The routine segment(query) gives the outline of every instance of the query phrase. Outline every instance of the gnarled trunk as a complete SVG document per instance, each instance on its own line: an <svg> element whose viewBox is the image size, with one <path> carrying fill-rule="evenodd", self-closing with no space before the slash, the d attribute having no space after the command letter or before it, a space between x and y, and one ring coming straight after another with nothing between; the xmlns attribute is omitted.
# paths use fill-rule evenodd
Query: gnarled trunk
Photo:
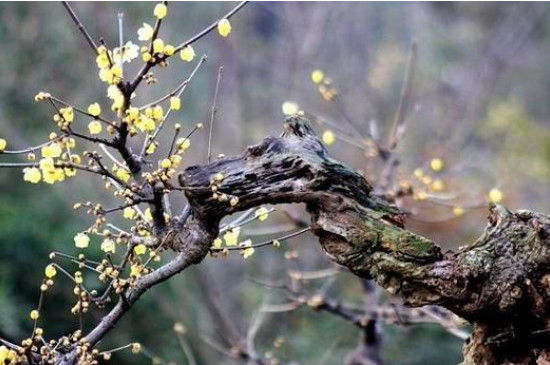
<svg viewBox="0 0 550 365"><path fill-rule="evenodd" d="M474 332L464 349L465 365L526 364L547 363L549 343L548 304L550 297L550 216L526 211L511 212L501 206L492 206L488 226L478 240L456 252L443 253L434 242L404 229L405 216L395 207L372 194L370 185L361 175L329 157L326 150L304 118L291 116L285 122L285 131L280 138L267 137L259 144L248 148L241 156L222 158L208 165L190 167L180 174L179 180L193 209L195 219L215 231L223 216L264 204L304 203L311 216L311 227L328 257L361 277L372 279L392 293L400 295L408 306L434 304L443 306L474 324ZM180 251L185 250L186 240L174 240L173 248Z"/></svg>

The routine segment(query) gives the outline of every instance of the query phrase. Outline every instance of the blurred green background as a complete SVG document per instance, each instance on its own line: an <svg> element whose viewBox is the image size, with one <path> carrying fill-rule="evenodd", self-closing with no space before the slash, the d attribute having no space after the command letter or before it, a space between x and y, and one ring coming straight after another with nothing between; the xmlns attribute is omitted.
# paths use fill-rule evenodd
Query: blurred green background
<svg viewBox="0 0 550 365"><path fill-rule="evenodd" d="M193 46L198 55L207 54L208 58L183 98L183 110L175 118L189 131L196 122L208 120L218 66L224 67L214 139L214 154L235 154L264 136L280 134L283 102L292 100L308 113L342 125L351 120L365 136L376 126L381 136L387 136L396 112L410 43L414 38L418 43L412 102L403 136L398 146L400 162L397 180L410 180L415 168L427 169L431 158L442 158L446 167L434 176L445 181L446 204L408 199L401 204L413 213L408 227L450 248L475 240L485 223L487 191L496 187L504 193L504 203L512 209L525 208L550 213L550 74L547 65L550 54L549 5L542 3L327 3L251 2L231 20L233 31L227 40L212 33ZM206 338L224 345L219 310L231 319L237 339L244 339L255 312L264 301L284 303L284 296L252 281L285 279L288 269L314 270L330 267L311 236L300 236L278 250L261 250L245 263L238 255L227 260L210 259L149 293L101 344L105 350L138 340L153 355L178 364L188 363L171 327L177 320L189 328L186 338L199 364L238 364L207 344ZM105 87L98 80L94 56L60 3L0 3L0 137L7 139L11 149L18 149L44 141L53 127L49 106L33 103L33 96L42 89L83 106L97 100L106 104ZM18 170L0 170L0 336L17 342L29 335L33 325L27 314L36 307L43 270L51 250L76 253L71 237L91 224L90 217L72 211L73 202L89 200L110 203L100 181L81 176L54 186L25 184ZM267 315L256 338L257 352L272 351L282 360L302 364L339 364L357 345L359 329L329 314L304 308L287 313ZM383 326L383 358L390 364L454 364L461 358L461 341L434 324L405 327L389 323ZM153 24L152 2L74 3L75 10L95 38L103 37L110 46L118 40L116 13L124 13L125 36L137 43L136 31L144 21ZM206 2L172 3L160 37L173 44L179 44L231 9L236 3ZM72 285L58 277L54 290L47 295L41 325L52 339L75 329L79 319L70 315ZM159 83L142 89L137 100L146 101L162 95L186 78L194 66L174 57L169 68L154 71ZM339 140L328 148L332 155L374 178L380 173L378 159L365 156L365 151ZM362 293L360 282L351 274L339 274L327 292L334 298L361 305ZM322 69L338 92L337 102L324 101L309 77L313 69ZM203 132L195 136L185 166L205 162L207 135ZM117 353L115 363L148 364L151 359L126 352ZM258 243L267 232L263 221L244 230ZM88 330L106 311L95 311L84 319ZM453 216L452 205L473 206L460 217ZM276 211L267 223L285 224L285 215ZM298 260L284 260L287 250L298 250ZM273 350L273 342L282 336L284 344ZM176 208L183 204L182 197L173 197ZM18 161L4 154L0 162ZM318 133L327 127L316 125Z"/></svg>

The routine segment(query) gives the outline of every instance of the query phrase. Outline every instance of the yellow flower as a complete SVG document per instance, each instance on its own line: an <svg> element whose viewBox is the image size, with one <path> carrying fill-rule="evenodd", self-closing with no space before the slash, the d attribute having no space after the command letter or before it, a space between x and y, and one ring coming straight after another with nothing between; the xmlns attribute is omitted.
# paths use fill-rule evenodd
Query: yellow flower
<svg viewBox="0 0 550 365"><path fill-rule="evenodd" d="M44 157L46 158L42 158L39 162L39 166L43 173L53 171L55 168L53 159L48 157Z"/></svg>
<svg viewBox="0 0 550 365"><path fill-rule="evenodd" d="M299 107L297 103L289 101L287 101L282 104L282 110L283 114L288 115L294 115L298 113L299 109Z"/></svg>
<svg viewBox="0 0 550 365"><path fill-rule="evenodd" d="M148 62L152 59L152 55L148 52L144 52L142 55L142 59L144 62Z"/></svg>
<svg viewBox="0 0 550 365"><path fill-rule="evenodd" d="M253 247L250 247L252 244L251 240L247 240L243 242L238 246L245 248L241 251L241 253L244 259L246 259L254 254L255 250Z"/></svg>
<svg viewBox="0 0 550 365"><path fill-rule="evenodd" d="M178 139L177 143L179 150L183 152L189 148L191 143L189 139L187 138L181 138L179 139Z"/></svg>
<svg viewBox="0 0 550 365"><path fill-rule="evenodd" d="M117 83L116 80L117 82L116 78L122 78L122 69L120 65L116 64L117 65L113 65L111 69L111 72L114 78L113 81L113 83Z"/></svg>
<svg viewBox="0 0 550 365"><path fill-rule="evenodd" d="M98 68L103 69L107 68L110 66L109 57L107 53L108 52L102 52L96 57L96 61Z"/></svg>
<svg viewBox="0 0 550 365"><path fill-rule="evenodd" d="M430 165L431 169L437 172L442 170L444 166L444 164L442 160L438 158L435 158L431 160Z"/></svg>
<svg viewBox="0 0 550 365"><path fill-rule="evenodd" d="M106 68L99 70L99 77L101 81L111 84L113 83L113 75L110 69Z"/></svg>
<svg viewBox="0 0 550 365"><path fill-rule="evenodd" d="M130 62L134 59L138 57L139 53L139 46L138 46L130 41L128 41L122 48L118 47L113 50L113 60L116 62Z"/></svg>
<svg viewBox="0 0 550 365"><path fill-rule="evenodd" d="M178 155L174 155L170 157L170 159L172 163L172 167L177 168L181 164L182 158L182 157Z"/></svg>
<svg viewBox="0 0 550 365"><path fill-rule="evenodd" d="M152 214L150 208L147 208L144 213L145 219L148 221L152 221L153 219Z"/></svg>
<svg viewBox="0 0 550 365"><path fill-rule="evenodd" d="M168 10L167 6L163 3L157 3L155 7L153 12L155 16L159 19L162 19L167 16Z"/></svg>
<svg viewBox="0 0 550 365"><path fill-rule="evenodd" d="M46 266L45 271L45 276L50 279L56 276L57 272L55 267L53 264L49 264L51 265Z"/></svg>
<svg viewBox="0 0 550 365"><path fill-rule="evenodd" d="M30 317L31 319L36 321L39 317L40 316L38 310L32 310L30 313Z"/></svg>
<svg viewBox="0 0 550 365"><path fill-rule="evenodd" d="M165 45L164 48L163 53L167 56L172 56L174 54L175 50L174 46L170 45Z"/></svg>
<svg viewBox="0 0 550 365"><path fill-rule="evenodd" d="M145 23L143 23L142 27L138 29L137 33L138 35L138 39L141 41L147 41L151 39L153 35L154 31L154 30L149 24Z"/></svg>
<svg viewBox="0 0 550 365"><path fill-rule="evenodd" d="M152 111L152 117L157 121L158 121L162 120L164 116L164 112L162 107L159 105L158 105L154 107Z"/></svg>
<svg viewBox="0 0 550 365"><path fill-rule="evenodd" d="M123 211L123 216L124 218L132 220L135 216L136 212L132 207L125 207Z"/></svg>
<svg viewBox="0 0 550 365"><path fill-rule="evenodd" d="M84 233L78 233L74 238L75 246L78 248L87 248L89 245L90 239L88 235Z"/></svg>
<svg viewBox="0 0 550 365"><path fill-rule="evenodd" d="M181 100L179 97L175 96L174 96L170 98L170 109L174 110L175 111L180 110L181 106Z"/></svg>
<svg viewBox="0 0 550 365"><path fill-rule="evenodd" d="M180 56L183 61L191 62L194 58L195 56L195 52L192 46L190 45L188 45L180 51Z"/></svg>
<svg viewBox="0 0 550 365"><path fill-rule="evenodd" d="M324 74L322 70L317 69L311 72L311 79L314 84L319 84L323 81L324 77Z"/></svg>
<svg viewBox="0 0 550 365"><path fill-rule="evenodd" d="M148 147L146 151L146 154L150 155L154 153L156 148L156 144L155 143L151 143Z"/></svg>
<svg viewBox="0 0 550 365"><path fill-rule="evenodd" d="M229 21L229 20L224 18L219 21L217 25L218 31L218 32L222 37L226 37L230 34L231 30L231 25Z"/></svg>
<svg viewBox="0 0 550 365"><path fill-rule="evenodd" d="M6 149L7 145L7 141L5 139L1 138L0 139L0 152L4 151Z"/></svg>
<svg viewBox="0 0 550 365"><path fill-rule="evenodd" d="M162 53L164 50L164 42L162 39L158 38L153 41L153 53Z"/></svg>
<svg viewBox="0 0 550 365"><path fill-rule="evenodd" d="M23 171L24 175L23 180L35 184L39 182L41 179L41 174L39 169L35 167L31 167L29 168L25 168Z"/></svg>
<svg viewBox="0 0 550 365"><path fill-rule="evenodd" d="M323 142L327 145L331 145L335 143L336 139L335 135L332 131L328 130L325 130L323 133L322 138Z"/></svg>
<svg viewBox="0 0 550 365"><path fill-rule="evenodd" d="M256 209L255 216L261 221L265 221L268 217L269 211L264 207L262 207L257 210Z"/></svg>
<svg viewBox="0 0 550 365"><path fill-rule="evenodd" d="M160 164L163 169L169 169L172 165L172 163L170 159L163 159Z"/></svg>
<svg viewBox="0 0 550 365"><path fill-rule="evenodd" d="M130 174L126 169L122 168L118 168L115 173L117 177L121 180L126 183L130 178Z"/></svg>
<svg viewBox="0 0 550 365"><path fill-rule="evenodd" d="M220 238L216 238L213 242L213 247L216 248L221 248L222 244L222 240Z"/></svg>
<svg viewBox="0 0 550 365"><path fill-rule="evenodd" d="M145 245L141 244L140 244L134 247L134 253L138 255L142 255L146 253L147 247Z"/></svg>
<svg viewBox="0 0 550 365"><path fill-rule="evenodd" d="M41 152L43 157L57 158L61 155L62 151L62 149L58 142L54 142L46 146L42 147Z"/></svg>
<svg viewBox="0 0 550 365"><path fill-rule="evenodd" d="M116 249L115 244L115 243L112 239L108 238L104 240L101 245L101 250L102 250L107 253L112 253L114 254Z"/></svg>
<svg viewBox="0 0 550 365"><path fill-rule="evenodd" d="M102 130L102 126L100 122L96 120L92 120L88 125L88 127L90 134L95 135L99 134Z"/></svg>
<svg viewBox="0 0 550 365"><path fill-rule="evenodd" d="M100 115L101 113L101 108L100 106L97 102L92 104L88 106L88 113L93 116L96 117Z"/></svg>
<svg viewBox="0 0 550 365"><path fill-rule="evenodd" d="M64 120L68 122L72 122L74 119L74 111L72 107L67 107L59 109Z"/></svg>
<svg viewBox="0 0 550 365"><path fill-rule="evenodd" d="M494 189L491 189L488 196L491 203L496 204L500 203L503 199L503 195L502 191L496 188L492 188Z"/></svg>
<svg viewBox="0 0 550 365"><path fill-rule="evenodd" d="M132 344L132 352L135 354L137 354L141 352L141 344L136 342Z"/></svg>
<svg viewBox="0 0 550 365"><path fill-rule="evenodd" d="M128 117L130 120L130 121L134 122L138 119L139 115L139 109L138 109L135 107L131 107L127 110L128 116Z"/></svg>
<svg viewBox="0 0 550 365"><path fill-rule="evenodd" d="M138 264L134 264L131 266L130 275L130 276L135 277L136 277L140 276L141 270L142 272L142 267ZM132 350L133 352L133 349Z"/></svg>
<svg viewBox="0 0 550 365"><path fill-rule="evenodd" d="M435 180L434 180L431 186L434 191L439 192L437 191L442 191L444 188L444 184L442 180L438 179L437 179Z"/></svg>
<svg viewBox="0 0 550 365"><path fill-rule="evenodd" d="M458 217L463 215L464 213L464 209L460 206L457 206L453 207L453 214Z"/></svg>
<svg viewBox="0 0 550 365"><path fill-rule="evenodd" d="M16 365L17 355L16 351L9 349L5 346L0 346L0 364L12 365Z"/></svg>
<svg viewBox="0 0 550 365"><path fill-rule="evenodd" d="M224 235L224 239L227 246L233 246L237 245L238 238L240 231L240 227L236 227L231 230L227 231Z"/></svg>

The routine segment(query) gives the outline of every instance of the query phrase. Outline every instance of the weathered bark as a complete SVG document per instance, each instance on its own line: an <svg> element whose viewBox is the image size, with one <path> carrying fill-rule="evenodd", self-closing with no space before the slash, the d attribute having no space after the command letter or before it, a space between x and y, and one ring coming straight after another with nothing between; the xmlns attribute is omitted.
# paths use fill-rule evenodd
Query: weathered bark
<svg viewBox="0 0 550 365"><path fill-rule="evenodd" d="M292 117L285 121L283 134L280 138L267 137L259 144L248 148L242 155L220 159L208 165L191 167L180 173L179 180L194 211L194 217L208 227L216 227L224 216L263 204L304 203L311 217L312 230L329 258L361 277L371 278L390 292L401 296L408 306L435 304L445 307L474 324L474 332L464 351L464 365L533 364L546 358L545 349L550 348L547 315L550 296L550 216L526 211L511 212L501 206L491 207L488 226L478 240L456 252L443 253L434 242L403 229L405 217L397 208L372 194L370 184L358 173L329 157L326 150L304 118ZM185 239L172 246L177 250L185 250ZM233 204L223 194L233 198Z"/></svg>

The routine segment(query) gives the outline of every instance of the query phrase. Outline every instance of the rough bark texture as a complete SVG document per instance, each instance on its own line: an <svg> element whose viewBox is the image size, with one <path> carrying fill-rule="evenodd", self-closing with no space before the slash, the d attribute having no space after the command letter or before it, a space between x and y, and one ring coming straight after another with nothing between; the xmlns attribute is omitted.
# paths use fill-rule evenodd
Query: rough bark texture
<svg viewBox="0 0 550 365"><path fill-rule="evenodd" d="M392 293L400 295L409 306L436 304L449 309L472 323L475 329L464 349L464 365L529 364L546 363L550 326L547 319L550 289L550 216L526 211L511 212L501 206L492 207L486 229L478 240L457 252L442 253L436 244L403 228L405 217L396 207L373 195L371 185L358 173L329 157L326 150L304 118L292 117L285 121L283 134L280 138L267 137L259 144L248 148L242 155L220 159L208 165L191 167L180 173L179 180L194 211L194 218L210 228L209 236L214 236L220 221L224 216L263 204L304 203L311 217L312 230L329 258L361 277L371 278ZM172 248L185 251L186 240L179 240ZM239 198L232 205L222 194Z"/></svg>

